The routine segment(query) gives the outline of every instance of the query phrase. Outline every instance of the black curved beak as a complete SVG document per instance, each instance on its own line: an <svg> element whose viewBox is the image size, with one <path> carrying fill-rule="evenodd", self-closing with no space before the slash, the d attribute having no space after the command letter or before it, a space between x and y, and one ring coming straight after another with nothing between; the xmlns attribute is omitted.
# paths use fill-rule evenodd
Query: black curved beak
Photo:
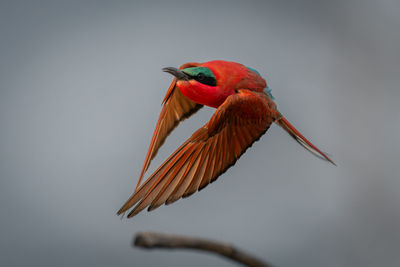
<svg viewBox="0 0 400 267"><path fill-rule="evenodd" d="M176 68L172 67L165 67L167 68L163 68L162 71L169 73L173 75L179 80L189 80L189 76L180 70Z"/></svg>

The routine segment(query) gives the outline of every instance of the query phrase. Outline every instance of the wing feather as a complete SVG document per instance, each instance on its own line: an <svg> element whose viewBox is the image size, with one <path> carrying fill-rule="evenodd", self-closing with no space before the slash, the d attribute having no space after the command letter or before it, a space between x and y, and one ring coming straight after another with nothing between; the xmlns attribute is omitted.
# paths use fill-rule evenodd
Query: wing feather
<svg viewBox="0 0 400 267"><path fill-rule="evenodd" d="M147 207L150 211L164 204L170 204L182 197L186 197L203 188L216 179L238 160L245 151L266 132L271 123L277 119L280 114L276 110L275 104L264 94L244 89L228 97L225 101L216 111L208 123L198 130L153 173L143 185L138 188L120 211L119 214L127 210L137 204L127 217L132 217Z"/></svg>
<svg viewBox="0 0 400 267"><path fill-rule="evenodd" d="M191 173L191 171L196 169L197 168L200 157L199 156L204 147L204 144L200 147L196 148L196 151L191 155L190 160L187 160L184 166L179 170L178 174L174 176L171 175L170 180L167 184L165 184L163 188L158 194L153 201L150 207L149 206L149 210L152 210L158 207L164 203L165 203L168 198L181 180L182 177L190 177Z"/></svg>
<svg viewBox="0 0 400 267"><path fill-rule="evenodd" d="M214 161L215 153L216 141L215 137L212 137L210 141L211 143L211 149L208 157L207 164L205 167L205 169L203 177L199 177L199 181L196 181L200 183L199 187L200 186L202 188L209 184L211 179L212 173L214 169ZM187 193L183 197L188 196Z"/></svg>
<svg viewBox="0 0 400 267"><path fill-rule="evenodd" d="M191 154L193 150L193 145L188 144L190 145L186 150L182 151L177 155L181 157L180 158L172 161L170 165L162 172L161 177L157 179L157 180L150 188L134 209L128 214L128 218L135 215L145 208L152 202L154 198L160 191L164 185L168 182L168 177L176 175Z"/></svg>
<svg viewBox="0 0 400 267"><path fill-rule="evenodd" d="M180 122L189 117L200 109L203 105L196 103L184 96L176 86L176 79L175 77L169 88L163 101L163 106L158 119L144 162L135 190L137 190L141 183L142 179L150 164L152 159L155 157L159 149L163 144L168 136L177 126ZM197 63L188 63L181 66L180 69L197 66Z"/></svg>

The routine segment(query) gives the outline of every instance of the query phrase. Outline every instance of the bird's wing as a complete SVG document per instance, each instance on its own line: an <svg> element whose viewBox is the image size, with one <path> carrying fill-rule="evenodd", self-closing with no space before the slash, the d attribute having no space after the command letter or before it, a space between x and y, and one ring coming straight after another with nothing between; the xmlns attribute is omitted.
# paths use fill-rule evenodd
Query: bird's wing
<svg viewBox="0 0 400 267"><path fill-rule="evenodd" d="M149 166L151 161L155 156L158 150L162 145L167 137L178 124L183 120L189 117L201 108L203 105L194 102L183 95L176 85L176 79L175 77L169 88L163 101L163 105L152 137L139 179L135 191L141 183L143 177ZM181 66L180 69L195 66L196 63L188 63Z"/></svg>
<svg viewBox="0 0 400 267"><path fill-rule="evenodd" d="M119 215L138 203L132 211L128 214L128 218L135 215L148 206L149 211L158 207L164 203L169 204L181 198L186 197L203 188L232 166L245 151L250 146L264 134L279 114L274 103L265 95L244 89L233 95L229 96L213 115L208 123L198 130L175 151L133 194L118 212Z"/></svg>

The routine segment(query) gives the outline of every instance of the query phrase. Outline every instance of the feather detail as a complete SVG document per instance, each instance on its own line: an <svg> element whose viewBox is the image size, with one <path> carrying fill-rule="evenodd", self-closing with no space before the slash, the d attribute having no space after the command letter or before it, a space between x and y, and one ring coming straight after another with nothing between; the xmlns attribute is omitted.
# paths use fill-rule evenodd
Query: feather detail
<svg viewBox="0 0 400 267"><path fill-rule="evenodd" d="M263 135L273 121L278 118L274 116L279 114L276 110L270 111L270 99L262 93L242 89L237 93L228 97L225 101L216 111L208 123L198 130L161 165L133 194L118 213L125 212L136 204L127 217L132 217L147 207L149 211L153 210L165 203L170 204L182 197L187 197L205 187L216 179L238 160L241 155L257 140Z"/></svg>
<svg viewBox="0 0 400 267"><path fill-rule="evenodd" d="M156 155L159 149L163 144L168 136L178 125L182 121L198 111L203 105L194 102L183 95L176 85L176 79L175 77L169 88L163 101L163 106L158 119L146 156L135 190L136 191L140 185L143 177L149 166L152 160ZM196 66L197 63L188 63L181 66L180 68L185 68L191 66Z"/></svg>
<svg viewBox="0 0 400 267"><path fill-rule="evenodd" d="M285 117L281 116L276 122L276 123L288 132L290 136L291 136L301 145L310 152L316 156L331 163L336 166L336 164L326 155L315 146L309 141L291 124L289 122Z"/></svg>

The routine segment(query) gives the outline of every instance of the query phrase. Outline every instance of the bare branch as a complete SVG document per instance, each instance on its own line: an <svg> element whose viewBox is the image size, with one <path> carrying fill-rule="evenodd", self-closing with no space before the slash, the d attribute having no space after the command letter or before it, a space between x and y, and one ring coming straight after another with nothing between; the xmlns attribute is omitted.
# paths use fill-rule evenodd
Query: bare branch
<svg viewBox="0 0 400 267"><path fill-rule="evenodd" d="M215 253L247 266L258 267L271 267L271 265L265 263L251 255L236 248L230 244L194 237L190 237L150 232L140 232L136 234L134 241L134 245L140 247L149 249L156 248L161 248L174 249L178 248L189 249L196 249Z"/></svg>

